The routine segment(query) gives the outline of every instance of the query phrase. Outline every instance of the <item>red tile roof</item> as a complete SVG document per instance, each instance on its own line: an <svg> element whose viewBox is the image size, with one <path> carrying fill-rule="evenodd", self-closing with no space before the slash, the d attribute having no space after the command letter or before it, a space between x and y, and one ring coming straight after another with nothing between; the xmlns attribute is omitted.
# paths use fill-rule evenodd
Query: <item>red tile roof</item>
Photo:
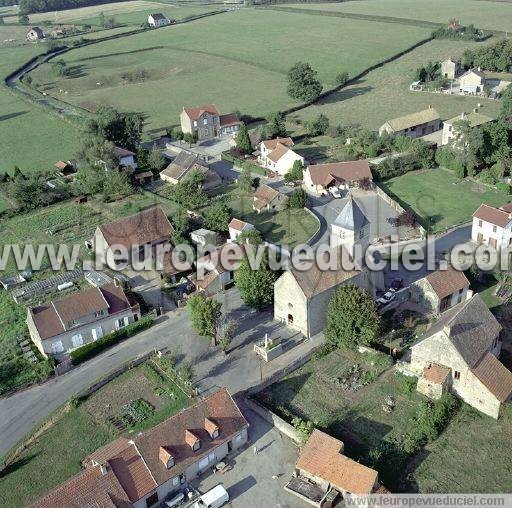
<svg viewBox="0 0 512 508"><path fill-rule="evenodd" d="M131 216L120 219L116 221L101 225L99 228L108 244L110 246L117 244L121 245L129 249L135 245L142 245L168 238L174 230L167 217L160 206L158 205Z"/></svg>
<svg viewBox="0 0 512 508"><path fill-rule="evenodd" d="M325 433L315 429L304 447L296 464L297 468L326 481L339 490L355 494L368 494L373 492L378 485L378 472L342 455L343 443Z"/></svg>
<svg viewBox="0 0 512 508"><path fill-rule="evenodd" d="M294 144L293 140L289 137L282 138L278 137L277 138L263 141L262 142L266 149L270 150L274 150L278 144L284 145L285 146L290 147L294 146Z"/></svg>
<svg viewBox="0 0 512 508"><path fill-rule="evenodd" d="M237 114L235 113L228 113L230 114L226 114L220 115L220 127L224 127L236 125L240 124L241 122Z"/></svg>
<svg viewBox="0 0 512 508"><path fill-rule="evenodd" d="M510 222L511 218L509 212L484 204L482 204L476 211L472 216L479 219L492 224L503 228Z"/></svg>
<svg viewBox="0 0 512 508"><path fill-rule="evenodd" d="M244 221L234 218L230 221L229 226L229 228L234 229L240 231L242 231L244 227L248 225L248 223Z"/></svg>
<svg viewBox="0 0 512 508"><path fill-rule="evenodd" d="M512 394L512 373L491 353L487 351L472 370L473 373L500 402L504 402L508 400Z"/></svg>
<svg viewBox="0 0 512 508"><path fill-rule="evenodd" d="M328 186L332 181L347 182L354 182L366 179L372 180L373 179L370 167L368 162L364 160L355 161L332 163L323 164L308 166L307 169L314 185Z"/></svg>
<svg viewBox="0 0 512 508"><path fill-rule="evenodd" d="M468 280L462 271L457 270L450 266L447 270L438 270L429 274L426 278L433 290L440 299L442 299L459 291L465 288L469 288L470 284Z"/></svg>
<svg viewBox="0 0 512 508"><path fill-rule="evenodd" d="M440 365L436 364L432 364L429 366L425 367L423 373L423 377L429 381L436 384L443 384L446 379L451 372L450 368Z"/></svg>
<svg viewBox="0 0 512 508"><path fill-rule="evenodd" d="M192 120L196 120L200 118L205 112L209 113L213 115L221 115L215 105L211 104L204 105L192 108L183 108L189 118Z"/></svg>

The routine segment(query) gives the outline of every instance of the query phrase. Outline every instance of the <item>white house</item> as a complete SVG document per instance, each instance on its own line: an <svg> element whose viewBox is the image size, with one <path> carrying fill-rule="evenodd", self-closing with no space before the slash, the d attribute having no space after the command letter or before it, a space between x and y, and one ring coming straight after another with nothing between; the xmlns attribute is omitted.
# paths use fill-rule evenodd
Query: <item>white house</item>
<svg viewBox="0 0 512 508"><path fill-rule="evenodd" d="M489 205L482 204L473 215L472 232L472 240L478 244L484 244L489 245L499 250L512 244L512 204L507 204L499 208L493 207Z"/></svg>
<svg viewBox="0 0 512 508"><path fill-rule="evenodd" d="M291 138L287 137L288 138L279 138L262 141L260 144L260 150L259 163L264 167L283 176L291 170L295 161L299 161L304 165L304 158L291 149L294 144Z"/></svg>
<svg viewBox="0 0 512 508"><path fill-rule="evenodd" d="M167 25L171 23L171 21L162 14L160 13L156 13L154 14L150 14L148 17L148 25L155 28Z"/></svg>
<svg viewBox="0 0 512 508"><path fill-rule="evenodd" d="M35 41L40 40L44 38L44 33L42 29L41 28L36 26L31 28L26 35L27 40L31 41Z"/></svg>
<svg viewBox="0 0 512 508"><path fill-rule="evenodd" d="M255 229L254 225L244 221L234 218L229 222L229 232L230 240L236 241L241 234L246 231L253 230Z"/></svg>
<svg viewBox="0 0 512 508"><path fill-rule="evenodd" d="M129 150L116 146L115 146L113 150L113 154L119 166L129 167L132 173L137 169L137 165L135 157L136 155L135 153Z"/></svg>
<svg viewBox="0 0 512 508"><path fill-rule="evenodd" d="M476 69L471 69L466 72L460 76L459 81L459 87L461 92L470 93L478 93L482 92L485 85L485 73L483 73L480 68Z"/></svg>
<svg viewBox="0 0 512 508"><path fill-rule="evenodd" d="M442 140L441 144L445 145L457 137L457 132L456 123L459 121L467 121L472 128L478 127L493 120L493 119L487 116L480 113L475 109L474 111L468 114L464 112L457 116L448 120L444 121L443 125Z"/></svg>

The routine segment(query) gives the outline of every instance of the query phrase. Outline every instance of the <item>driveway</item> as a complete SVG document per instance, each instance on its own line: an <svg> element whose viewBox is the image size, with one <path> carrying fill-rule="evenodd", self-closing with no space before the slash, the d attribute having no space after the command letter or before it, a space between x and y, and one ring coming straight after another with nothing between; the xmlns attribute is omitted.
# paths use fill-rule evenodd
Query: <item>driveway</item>
<svg viewBox="0 0 512 508"><path fill-rule="evenodd" d="M175 140L167 142L165 152L169 155L174 156L178 153L184 150L198 154L209 159L220 159L220 155L231 148L230 142L231 138L229 137L223 137L205 141L195 146L191 146L187 143Z"/></svg>
<svg viewBox="0 0 512 508"><path fill-rule="evenodd" d="M127 268L124 273L129 277L130 281L129 284L134 291L140 294L147 304L155 308L159 308L166 312L173 310L177 307L174 302L163 290L162 292L160 273L154 270L142 271L133 271Z"/></svg>
<svg viewBox="0 0 512 508"><path fill-rule="evenodd" d="M234 394L255 385L295 359L320 344L323 338L319 336L307 341L299 341L296 333L273 320L271 310L258 313L243 306L235 288L219 295L224 309L239 324L238 335L232 345L232 351L227 357L217 348L211 348L208 340L200 337L191 329L186 309L178 309L161 317L154 326L119 344L63 375L0 400L0 458L67 400L123 364L149 351L168 348L178 353L180 361L189 361L193 366L200 393L207 393L226 386ZM253 342L262 340L266 332L271 337L280 336L296 342L296 346L269 364L261 365L253 350Z"/></svg>
<svg viewBox="0 0 512 508"><path fill-rule="evenodd" d="M192 483L202 494L222 482L229 494L231 502L228 506L235 508L306 508L310 505L284 490L284 486L290 478L298 457L298 450L295 444L288 438L284 436L248 408L243 407L243 412L250 423L249 435L251 440L246 448L228 463L233 467L224 474L218 473L204 476ZM254 454L254 445L258 451Z"/></svg>

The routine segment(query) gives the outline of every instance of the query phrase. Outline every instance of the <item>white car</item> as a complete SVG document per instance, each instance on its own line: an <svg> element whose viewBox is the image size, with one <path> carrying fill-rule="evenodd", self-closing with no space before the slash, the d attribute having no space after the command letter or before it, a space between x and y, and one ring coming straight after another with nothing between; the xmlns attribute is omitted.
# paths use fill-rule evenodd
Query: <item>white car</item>
<svg viewBox="0 0 512 508"><path fill-rule="evenodd" d="M226 504L229 500L229 494L222 485L218 485L201 496L199 500L194 504L194 508L219 508Z"/></svg>
<svg viewBox="0 0 512 508"><path fill-rule="evenodd" d="M341 198L341 194L338 188L334 187L331 187L329 190L330 194L335 198Z"/></svg>
<svg viewBox="0 0 512 508"><path fill-rule="evenodd" d="M392 302L396 297L395 291L387 291L382 297L377 300L377 304L380 306L384 306Z"/></svg>

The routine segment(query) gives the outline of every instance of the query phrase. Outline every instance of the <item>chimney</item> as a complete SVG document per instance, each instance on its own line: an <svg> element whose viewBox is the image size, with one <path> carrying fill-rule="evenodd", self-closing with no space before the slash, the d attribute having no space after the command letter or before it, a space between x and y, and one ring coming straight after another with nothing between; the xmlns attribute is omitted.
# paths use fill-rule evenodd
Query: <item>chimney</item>
<svg viewBox="0 0 512 508"><path fill-rule="evenodd" d="M103 476L107 475L108 472L107 465L105 462L104 464L100 464L100 471L102 475Z"/></svg>
<svg viewBox="0 0 512 508"><path fill-rule="evenodd" d="M209 418L205 418L204 428L208 433L210 435L211 439L215 439L219 437L219 428L218 426L213 420Z"/></svg>
<svg viewBox="0 0 512 508"><path fill-rule="evenodd" d="M460 119L463 120L466 118L466 113L464 112L462 112L460 116Z"/></svg>

